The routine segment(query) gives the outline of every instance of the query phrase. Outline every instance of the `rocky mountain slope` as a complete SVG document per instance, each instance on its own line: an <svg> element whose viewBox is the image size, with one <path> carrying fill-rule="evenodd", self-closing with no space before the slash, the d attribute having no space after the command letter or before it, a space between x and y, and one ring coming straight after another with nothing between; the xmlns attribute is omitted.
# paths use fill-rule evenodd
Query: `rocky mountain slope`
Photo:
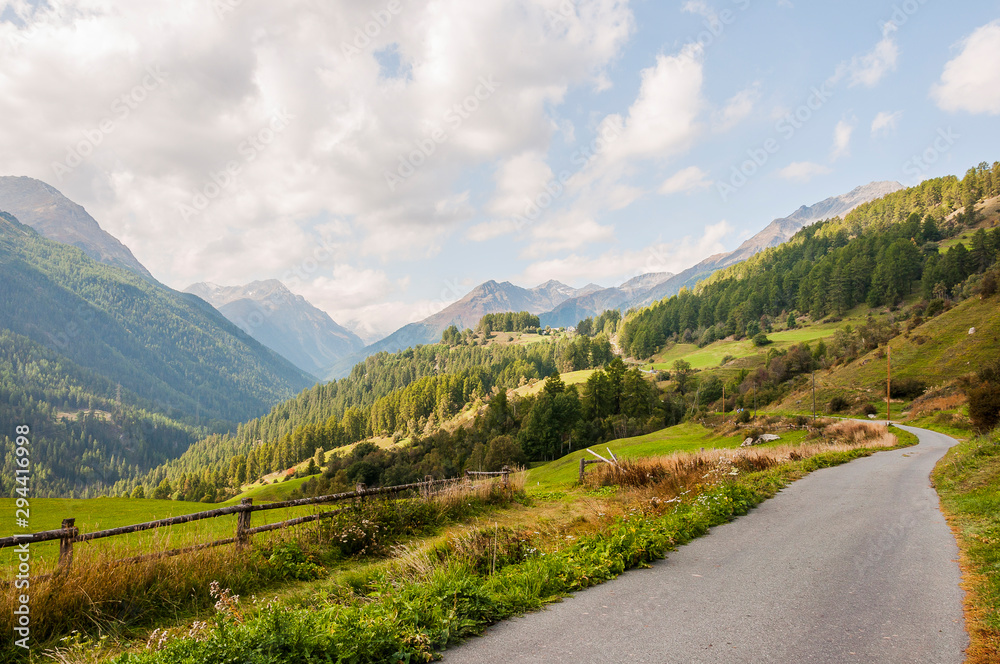
<svg viewBox="0 0 1000 664"><path fill-rule="evenodd" d="M286 358L299 368L314 376L323 376L330 367L339 360L360 350L365 345L357 335L335 322L329 315L315 307L304 298L291 292L278 280L272 279L239 286L227 287L205 282L191 285L184 291L199 296L220 311L226 318L259 342Z"/></svg>
<svg viewBox="0 0 1000 664"><path fill-rule="evenodd" d="M13 215L22 223L31 227L48 239L80 248L91 258L104 264L125 268L151 280L151 275L124 244L101 228L97 221L81 206L68 199L54 187L38 180L26 177L0 176L0 209Z"/></svg>

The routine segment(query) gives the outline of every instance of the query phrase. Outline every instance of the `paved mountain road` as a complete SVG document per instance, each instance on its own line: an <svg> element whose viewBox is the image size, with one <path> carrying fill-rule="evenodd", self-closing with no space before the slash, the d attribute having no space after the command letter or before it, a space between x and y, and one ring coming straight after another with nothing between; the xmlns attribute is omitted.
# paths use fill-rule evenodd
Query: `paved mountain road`
<svg viewBox="0 0 1000 664"><path fill-rule="evenodd" d="M902 427L920 436L919 446L887 452L815 472L794 483L746 515L681 548L649 569L632 571L536 613L495 625L485 635L445 651L445 664L508 662L582 663L645 662L775 663L925 662L929 664L960 664L969 641L964 626L957 545L939 509L938 498L929 481L929 472L955 440L931 431Z"/></svg>

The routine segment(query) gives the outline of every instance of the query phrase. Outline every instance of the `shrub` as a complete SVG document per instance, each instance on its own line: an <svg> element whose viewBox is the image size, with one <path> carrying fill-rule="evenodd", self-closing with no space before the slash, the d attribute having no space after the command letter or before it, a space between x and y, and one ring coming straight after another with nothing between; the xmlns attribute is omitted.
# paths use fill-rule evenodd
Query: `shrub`
<svg viewBox="0 0 1000 664"><path fill-rule="evenodd" d="M927 387L926 382L913 378L902 378L892 381L890 388L890 394L892 398L905 399L913 399L919 397L926 391Z"/></svg>
<svg viewBox="0 0 1000 664"><path fill-rule="evenodd" d="M828 408L829 412L834 413L838 413L847 409L850 404L844 397L836 396L831 399Z"/></svg>
<svg viewBox="0 0 1000 664"><path fill-rule="evenodd" d="M929 318L934 316L943 311L945 307L945 304L943 300L939 298L935 298L928 303L926 312L926 316Z"/></svg>
<svg viewBox="0 0 1000 664"><path fill-rule="evenodd" d="M767 337L765 333L761 332L754 335L752 339L752 343L757 347L761 347L772 343L772 341Z"/></svg>
<svg viewBox="0 0 1000 664"><path fill-rule="evenodd" d="M744 424L749 422L751 418L750 410L743 409L737 417L737 422Z"/></svg>
<svg viewBox="0 0 1000 664"><path fill-rule="evenodd" d="M878 409L872 404L869 403L864 405L861 409L861 413L865 415L875 415L878 413Z"/></svg>
<svg viewBox="0 0 1000 664"><path fill-rule="evenodd" d="M1000 360L995 360L980 369L966 391L969 402L968 406L969 416L975 429L980 432L984 433L993 429L1000 423Z"/></svg>

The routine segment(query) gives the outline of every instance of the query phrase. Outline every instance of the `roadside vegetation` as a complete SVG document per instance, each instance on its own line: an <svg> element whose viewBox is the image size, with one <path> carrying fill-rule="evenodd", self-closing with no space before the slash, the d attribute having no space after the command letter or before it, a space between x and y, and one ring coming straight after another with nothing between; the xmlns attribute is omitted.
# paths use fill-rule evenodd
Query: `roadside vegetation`
<svg viewBox="0 0 1000 664"><path fill-rule="evenodd" d="M937 466L932 476L946 515L959 543L964 580L966 624L971 641L966 660L967 664L988 664L1000 661L1000 429L989 434L973 437L952 448Z"/></svg>
<svg viewBox="0 0 1000 664"><path fill-rule="evenodd" d="M429 662L448 644L482 631L485 627L661 558L670 550L739 515L810 471L915 440L906 436L894 437L881 425L820 421L807 441L776 446L683 452L650 461L620 458L621 470L599 467L590 471L583 486L573 481L504 496L487 496L447 525L437 516L403 515L410 532L390 527L401 518L391 509L362 517L370 523L389 524L374 531L387 537L363 535L357 518L314 537L299 537L297 543L277 543L253 555L251 569L225 573L235 567L222 551L216 564L172 569L175 580L164 581L166 568L149 575L159 586L178 585L172 602L158 602L159 613L148 617L143 611L149 587L113 602L97 601L89 607L132 607L132 623L126 628L121 617L66 619L61 628L79 630L73 637L49 642L56 659L67 662L115 661L125 663L229 662ZM531 486L532 470L522 482Z"/></svg>

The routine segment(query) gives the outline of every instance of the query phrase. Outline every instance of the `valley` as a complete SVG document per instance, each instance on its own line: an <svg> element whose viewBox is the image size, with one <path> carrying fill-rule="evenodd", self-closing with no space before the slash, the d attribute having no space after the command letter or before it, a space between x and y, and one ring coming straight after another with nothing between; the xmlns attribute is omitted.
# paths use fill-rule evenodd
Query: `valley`
<svg viewBox="0 0 1000 664"><path fill-rule="evenodd" d="M39 237L8 214L4 219L9 318L26 299L28 265L59 285L39 314L57 321L66 300L94 309L76 335L98 354L65 350L31 326L5 328L7 390L36 396L8 400L4 418L32 420L39 489L31 498L33 531L57 529L69 517L83 533L236 505L249 498L254 505L449 478L512 467L520 469L509 488L488 479L470 493L355 503L342 517L254 535L249 562L234 569L230 545L131 565L116 585L99 581L113 561L233 537L238 517L231 515L75 546L72 588L53 579L37 581L39 597L70 606L41 638L73 661L174 662L211 647L244 654L258 630L293 639L275 624L275 607L309 637L279 646L298 657L314 648L358 653L359 661L380 661L387 647L424 659L483 627L652 561L715 525L731 520L813 470L917 442L911 433L883 426L890 355L893 423L913 423L972 441L996 424L1000 408L991 398L1000 329L996 284L1000 237L992 171L981 171L980 202L963 214L948 202L963 181L948 177L853 206L844 216L810 222L794 235L646 307L591 311L578 302L625 301L594 286L574 291L552 281L531 291L491 281L442 313L412 346L370 353L339 378L309 385L328 361L333 336L348 344L336 352L359 352L360 341L276 281L227 290L207 284L183 295ZM316 321L327 338L276 326L270 333L313 349L293 364L294 351L258 340L237 321L253 309L262 321ZM56 574L59 542L32 544L33 575ZM253 527L320 513L330 507L310 505L257 513ZM464 597L451 615L416 608L441 591ZM206 592L215 580L235 594L268 596L267 606L241 604ZM588 314L569 324L547 325L547 307ZM382 621L385 615L406 616L379 630L358 632L349 621ZM997 631L983 622L972 648L987 654ZM258 372L206 375L235 359ZM93 623L63 647L69 621ZM381 599L389 587L402 589L412 606ZM156 330L170 324L185 344L165 343ZM221 315L209 303L241 303L243 313ZM218 394L243 389L242 413ZM361 647L329 642L320 633L346 634ZM639 281L656 289L672 277L661 273ZM14 477L14 442L8 437L7 476ZM580 484L581 460L598 461L589 450L612 462L589 465ZM16 510L13 482L0 506ZM186 398L167 408L157 399L175 393ZM18 561L4 558L5 576L14 575ZM67 466L55 465L56 449L66 449ZM202 368L170 369L197 357ZM126 609L137 601L145 607L140 615ZM870 420L849 426L838 418Z"/></svg>

